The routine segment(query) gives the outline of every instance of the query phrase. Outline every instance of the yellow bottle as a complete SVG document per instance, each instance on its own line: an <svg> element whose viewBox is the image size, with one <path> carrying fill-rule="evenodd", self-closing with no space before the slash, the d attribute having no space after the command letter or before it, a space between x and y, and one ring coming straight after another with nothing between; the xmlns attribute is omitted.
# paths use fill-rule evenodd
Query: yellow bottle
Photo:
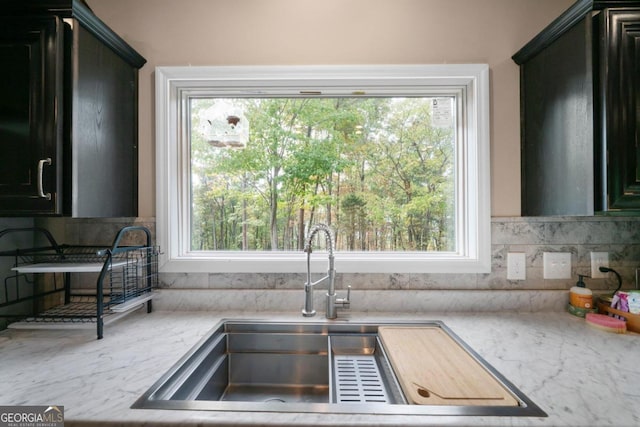
<svg viewBox="0 0 640 427"><path fill-rule="evenodd" d="M592 291L588 288L586 286L583 280L583 276L579 274L579 279L575 286L570 289L569 296L569 300L571 305L577 308L592 309L593 307L593 298Z"/></svg>

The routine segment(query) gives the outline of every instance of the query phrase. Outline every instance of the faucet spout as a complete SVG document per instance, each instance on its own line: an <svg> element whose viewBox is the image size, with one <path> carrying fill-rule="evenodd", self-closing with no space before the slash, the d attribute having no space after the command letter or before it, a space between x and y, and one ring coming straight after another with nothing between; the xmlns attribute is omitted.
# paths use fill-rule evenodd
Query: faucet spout
<svg viewBox="0 0 640 427"><path fill-rule="evenodd" d="M313 306L313 287L318 284L328 280L328 285L326 314L326 318L333 319L337 317L336 305L341 305L348 308L350 304L349 298L350 290L350 285L347 298L337 298L335 288L335 273L334 258L335 236L332 229L327 224L317 224L312 227L306 240L304 250L307 254L307 279L305 285L305 306L301 313L308 317L316 315ZM328 254L328 268L327 275L314 282L311 281L311 264L310 260L312 251L312 243L314 238L318 232L324 233L326 238L326 243Z"/></svg>

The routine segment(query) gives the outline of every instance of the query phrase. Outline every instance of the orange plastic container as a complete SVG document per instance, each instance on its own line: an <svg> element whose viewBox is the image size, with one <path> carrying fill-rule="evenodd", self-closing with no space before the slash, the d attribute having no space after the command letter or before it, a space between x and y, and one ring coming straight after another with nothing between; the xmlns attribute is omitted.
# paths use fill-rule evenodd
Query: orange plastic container
<svg viewBox="0 0 640 427"><path fill-rule="evenodd" d="M569 292L569 296L570 304L577 308L586 309L593 309L594 307L593 296L592 292L586 285L583 280L584 276L579 274L579 279L575 286L572 287Z"/></svg>
<svg viewBox="0 0 640 427"><path fill-rule="evenodd" d="M592 294L583 294L572 292L570 292L569 296L570 304L578 308L590 309L593 308L593 298ZM584 289L583 287L578 289Z"/></svg>

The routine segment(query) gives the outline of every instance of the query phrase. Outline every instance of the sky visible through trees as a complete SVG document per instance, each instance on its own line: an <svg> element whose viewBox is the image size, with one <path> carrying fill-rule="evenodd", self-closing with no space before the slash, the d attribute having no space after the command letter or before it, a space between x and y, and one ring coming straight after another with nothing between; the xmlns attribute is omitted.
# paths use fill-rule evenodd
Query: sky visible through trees
<svg viewBox="0 0 640 427"><path fill-rule="evenodd" d="M222 250L295 251L303 249L306 232L314 223L324 222L336 230L336 249L344 251L455 251L456 147L454 98L440 97L301 97L297 98L194 98L190 100L191 122L191 249L195 251ZM202 112L218 105L231 105L242 112L249 123L249 138L244 148L219 147L209 142L206 134L201 131L207 124Z"/></svg>

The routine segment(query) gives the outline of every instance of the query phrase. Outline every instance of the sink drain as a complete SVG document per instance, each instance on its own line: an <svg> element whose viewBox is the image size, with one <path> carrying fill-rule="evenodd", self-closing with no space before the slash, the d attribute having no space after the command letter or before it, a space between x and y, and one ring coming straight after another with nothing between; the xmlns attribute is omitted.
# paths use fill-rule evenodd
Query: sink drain
<svg viewBox="0 0 640 427"><path fill-rule="evenodd" d="M336 396L338 403L389 403L389 399L385 388L374 356L370 355L334 355L334 368L336 383Z"/></svg>

